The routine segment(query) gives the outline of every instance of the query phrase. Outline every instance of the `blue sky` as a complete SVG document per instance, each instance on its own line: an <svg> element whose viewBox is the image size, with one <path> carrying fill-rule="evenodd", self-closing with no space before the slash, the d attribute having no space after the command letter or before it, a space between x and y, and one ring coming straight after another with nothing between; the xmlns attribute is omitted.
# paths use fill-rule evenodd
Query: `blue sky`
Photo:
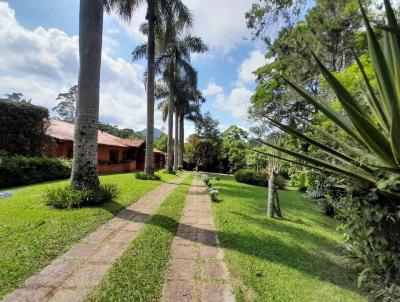
<svg viewBox="0 0 400 302"><path fill-rule="evenodd" d="M78 22L79 0L43 0L39 1L25 0L11 0L0 3L0 93L21 92L32 99L33 103L45 106L50 109L56 105L55 99L58 93L66 90L77 82L78 66ZM244 13L250 8L252 1L244 0L183 0L192 11L194 18L194 26L192 33L201 36L211 49L207 54L193 56L193 64L199 72L199 87L206 97L207 101L202 111L210 111L220 122L222 131L233 123L248 129L249 124L246 120L246 108L255 86L252 71L266 62L264 57L265 47L262 43L249 40L250 34L245 25ZM146 38L138 32L138 26L144 21L145 5L135 13L132 23L125 24L115 16L106 16L104 22L100 117L102 121L139 130L145 127L145 93L142 78L146 61L132 63L130 55L132 49ZM164 126L160 113L156 113L156 126L160 128ZM186 134L193 132L193 125L188 122Z"/></svg>

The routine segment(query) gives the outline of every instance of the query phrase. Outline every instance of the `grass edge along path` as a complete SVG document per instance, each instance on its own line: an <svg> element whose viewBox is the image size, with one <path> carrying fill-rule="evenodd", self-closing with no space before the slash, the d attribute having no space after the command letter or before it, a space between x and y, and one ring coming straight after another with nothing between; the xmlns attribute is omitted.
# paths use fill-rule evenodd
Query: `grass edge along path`
<svg viewBox="0 0 400 302"><path fill-rule="evenodd" d="M338 221L323 215L319 205L304 197L301 193L294 191L279 191L284 220L268 219L266 215L267 188L248 185L236 182L232 177L221 176L221 181L217 181L215 187L220 191L221 203L213 203L213 211L221 246L224 250L225 258L235 290L236 301L271 301L275 302L292 301L356 302L368 300L357 289L357 272L350 269L343 256L341 249L341 234L336 231Z"/></svg>
<svg viewBox="0 0 400 302"><path fill-rule="evenodd" d="M92 293L90 298L86 301L94 302L103 301L156 301L161 297L163 285L164 285L170 259L170 248L179 223L193 176L189 176L167 197L157 212L148 223L148 225L141 230L136 239L120 258L115 263L101 283Z"/></svg>
<svg viewBox="0 0 400 302"><path fill-rule="evenodd" d="M48 188L60 187L68 184L68 180L57 181L12 188L13 196L0 201L0 299L10 292L23 285L27 278L39 272L56 258L61 255L83 238L111 219L124 207L134 203L146 194L164 183L178 177L160 172L163 181L145 181L135 179L134 173L124 173L100 176L101 183L114 183L118 185L120 193L114 202L92 207L87 207L76 209L68 209L62 210L50 208L44 204L43 195Z"/></svg>

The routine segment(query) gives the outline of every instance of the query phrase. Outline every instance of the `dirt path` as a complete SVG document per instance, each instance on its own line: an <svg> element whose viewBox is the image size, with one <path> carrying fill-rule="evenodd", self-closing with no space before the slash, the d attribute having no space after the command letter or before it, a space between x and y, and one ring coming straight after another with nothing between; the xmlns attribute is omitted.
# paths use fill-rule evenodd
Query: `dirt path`
<svg viewBox="0 0 400 302"><path fill-rule="evenodd" d="M212 214L211 203L206 188L197 176L193 182L188 195L186 204L178 229L176 236L174 237L171 249L171 261L166 283L164 287L162 299L163 302L196 301L235 301L229 282L229 275L228 270L223 261L223 252L219 245L218 239L214 224Z"/></svg>
<svg viewBox="0 0 400 302"><path fill-rule="evenodd" d="M158 209L167 196L182 182L184 178L180 178L164 184L150 192L135 203L119 212L117 216L86 237L64 254L57 258L40 272L28 279L23 287L7 295L2 302L38 302L49 301L72 302L84 301L91 290L100 282L114 262L125 250L136 237L139 231Z"/></svg>

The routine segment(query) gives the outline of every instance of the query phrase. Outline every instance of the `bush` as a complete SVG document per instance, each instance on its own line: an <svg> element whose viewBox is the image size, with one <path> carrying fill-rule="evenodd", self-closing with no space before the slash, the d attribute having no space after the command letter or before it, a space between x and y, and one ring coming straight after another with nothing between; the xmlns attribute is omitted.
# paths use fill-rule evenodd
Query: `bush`
<svg viewBox="0 0 400 302"><path fill-rule="evenodd" d="M268 186L268 182L269 176L266 170L261 170L257 171L252 169L240 169L242 170L238 170L235 174L235 180L239 182L253 185L266 187ZM284 189L285 185L286 185L285 180L283 177L278 174L275 178L275 185L276 185L278 189Z"/></svg>
<svg viewBox="0 0 400 302"><path fill-rule="evenodd" d="M156 174L152 174L144 172L137 172L135 173L135 177L136 179L145 180L161 180L161 178L160 176Z"/></svg>
<svg viewBox="0 0 400 302"><path fill-rule="evenodd" d="M235 176L235 180L241 183L244 183L258 186L262 186L267 187L268 181L268 174L265 170L255 171L257 170L247 169L242 169L237 171L234 175Z"/></svg>
<svg viewBox="0 0 400 302"><path fill-rule="evenodd" d="M0 155L0 188L31 184L52 180L65 179L69 177L71 172L72 162L69 160L65 160L48 158L32 157L31 158L20 156Z"/></svg>
<svg viewBox="0 0 400 302"><path fill-rule="evenodd" d="M35 106L26 102L18 102L2 99L0 99L0 131L1 135L0 144L0 150L13 155L34 156L38 156L42 154L43 148L48 140L48 138L45 134L47 126L48 115L48 110L43 107Z"/></svg>
<svg viewBox="0 0 400 302"><path fill-rule="evenodd" d="M74 208L85 206L91 206L100 204L110 202L117 196L118 190L116 185L110 184L102 185L97 189L91 190L88 189L84 190L75 190L68 186L60 188L51 189L46 192L45 197L45 201L46 205L59 209Z"/></svg>

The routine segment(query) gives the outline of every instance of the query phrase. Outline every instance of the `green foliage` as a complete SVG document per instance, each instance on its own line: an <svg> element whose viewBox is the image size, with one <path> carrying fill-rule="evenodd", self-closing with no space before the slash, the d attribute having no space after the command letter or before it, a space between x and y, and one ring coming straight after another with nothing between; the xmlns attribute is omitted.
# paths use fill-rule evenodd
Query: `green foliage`
<svg viewBox="0 0 400 302"><path fill-rule="evenodd" d="M321 152L319 157L289 150L265 143L269 146L301 160L300 164L317 169L330 171L353 178L361 184L359 188L351 191L350 207L355 207L356 211L345 211L349 223L347 225L349 250L363 268L360 285L369 284L365 288L377 295L387 295L386 299L397 299L396 294L397 290L391 290L400 284L399 237L400 224L398 208L399 196L400 170L400 93L398 87L400 79L400 38L397 21L389 0L385 0L387 27L380 27L383 31L382 42L374 31L367 17L365 10L361 7L368 40L371 61L377 85L375 90L366 70L358 57L354 58L359 69L360 79L359 83L363 99L354 95L346 87L325 65L320 58L314 55L315 61L326 82L336 95L340 108L335 108L315 97L306 90L282 77L287 84L307 102L321 112L358 144L357 148L342 148L346 144L334 136L330 136L335 145L327 145L304 134L290 125L285 125L275 120L269 119L273 125L296 138L306 142ZM354 90L351 85L347 84L350 90Z"/></svg>
<svg viewBox="0 0 400 302"><path fill-rule="evenodd" d="M159 180L161 179L159 175L155 174L148 173L144 172L137 172L135 173L135 177L136 179L145 180Z"/></svg>
<svg viewBox="0 0 400 302"><path fill-rule="evenodd" d="M0 99L0 131L1 135L0 144L0 151L13 155L36 156L42 155L44 147L49 140L45 134L47 125L48 111L46 108L32 105L28 102L23 101L19 102L2 99Z"/></svg>
<svg viewBox="0 0 400 302"><path fill-rule="evenodd" d="M300 191L304 192L313 185L314 181L312 175L309 170L302 170L294 173L290 175L290 181L292 186L297 188Z"/></svg>
<svg viewBox="0 0 400 302"><path fill-rule="evenodd" d="M233 125L228 128L222 133L222 158L228 160L229 164L229 171L234 172L245 167L246 165L246 153L248 152L246 146L246 141L248 134L247 132L235 125Z"/></svg>
<svg viewBox="0 0 400 302"><path fill-rule="evenodd" d="M343 222L340 228L344 233L345 245L347 251L352 258L359 271L362 271L359 277L359 286L368 292L378 301L397 301L400 297L400 282L399 278L400 256L399 244L400 240L400 212L398 206L398 200L388 200L376 192L365 192L354 190L352 196L347 196L333 202L337 216Z"/></svg>
<svg viewBox="0 0 400 302"><path fill-rule="evenodd" d="M0 154L0 188L31 184L47 181L61 179L65 179L69 177L71 172L71 166L72 164L70 160L55 159L51 158L30 157L3 155Z"/></svg>
<svg viewBox="0 0 400 302"><path fill-rule="evenodd" d="M155 140L155 148L161 151L166 152L167 152L168 135L164 133L159 137L159 138Z"/></svg>
<svg viewBox="0 0 400 302"><path fill-rule="evenodd" d="M108 202L112 202L115 197L116 199L118 192L118 187L113 184L105 184L96 189L75 190L69 186L62 187L49 189L45 194L45 204L52 207L60 209L69 209L81 207L86 206L93 206Z"/></svg>
<svg viewBox="0 0 400 302"><path fill-rule="evenodd" d="M268 180L269 176L266 170L259 170L259 171L248 169L243 169L236 171L234 175L235 176L235 180L239 182L258 186L262 186L266 187L268 184Z"/></svg>

